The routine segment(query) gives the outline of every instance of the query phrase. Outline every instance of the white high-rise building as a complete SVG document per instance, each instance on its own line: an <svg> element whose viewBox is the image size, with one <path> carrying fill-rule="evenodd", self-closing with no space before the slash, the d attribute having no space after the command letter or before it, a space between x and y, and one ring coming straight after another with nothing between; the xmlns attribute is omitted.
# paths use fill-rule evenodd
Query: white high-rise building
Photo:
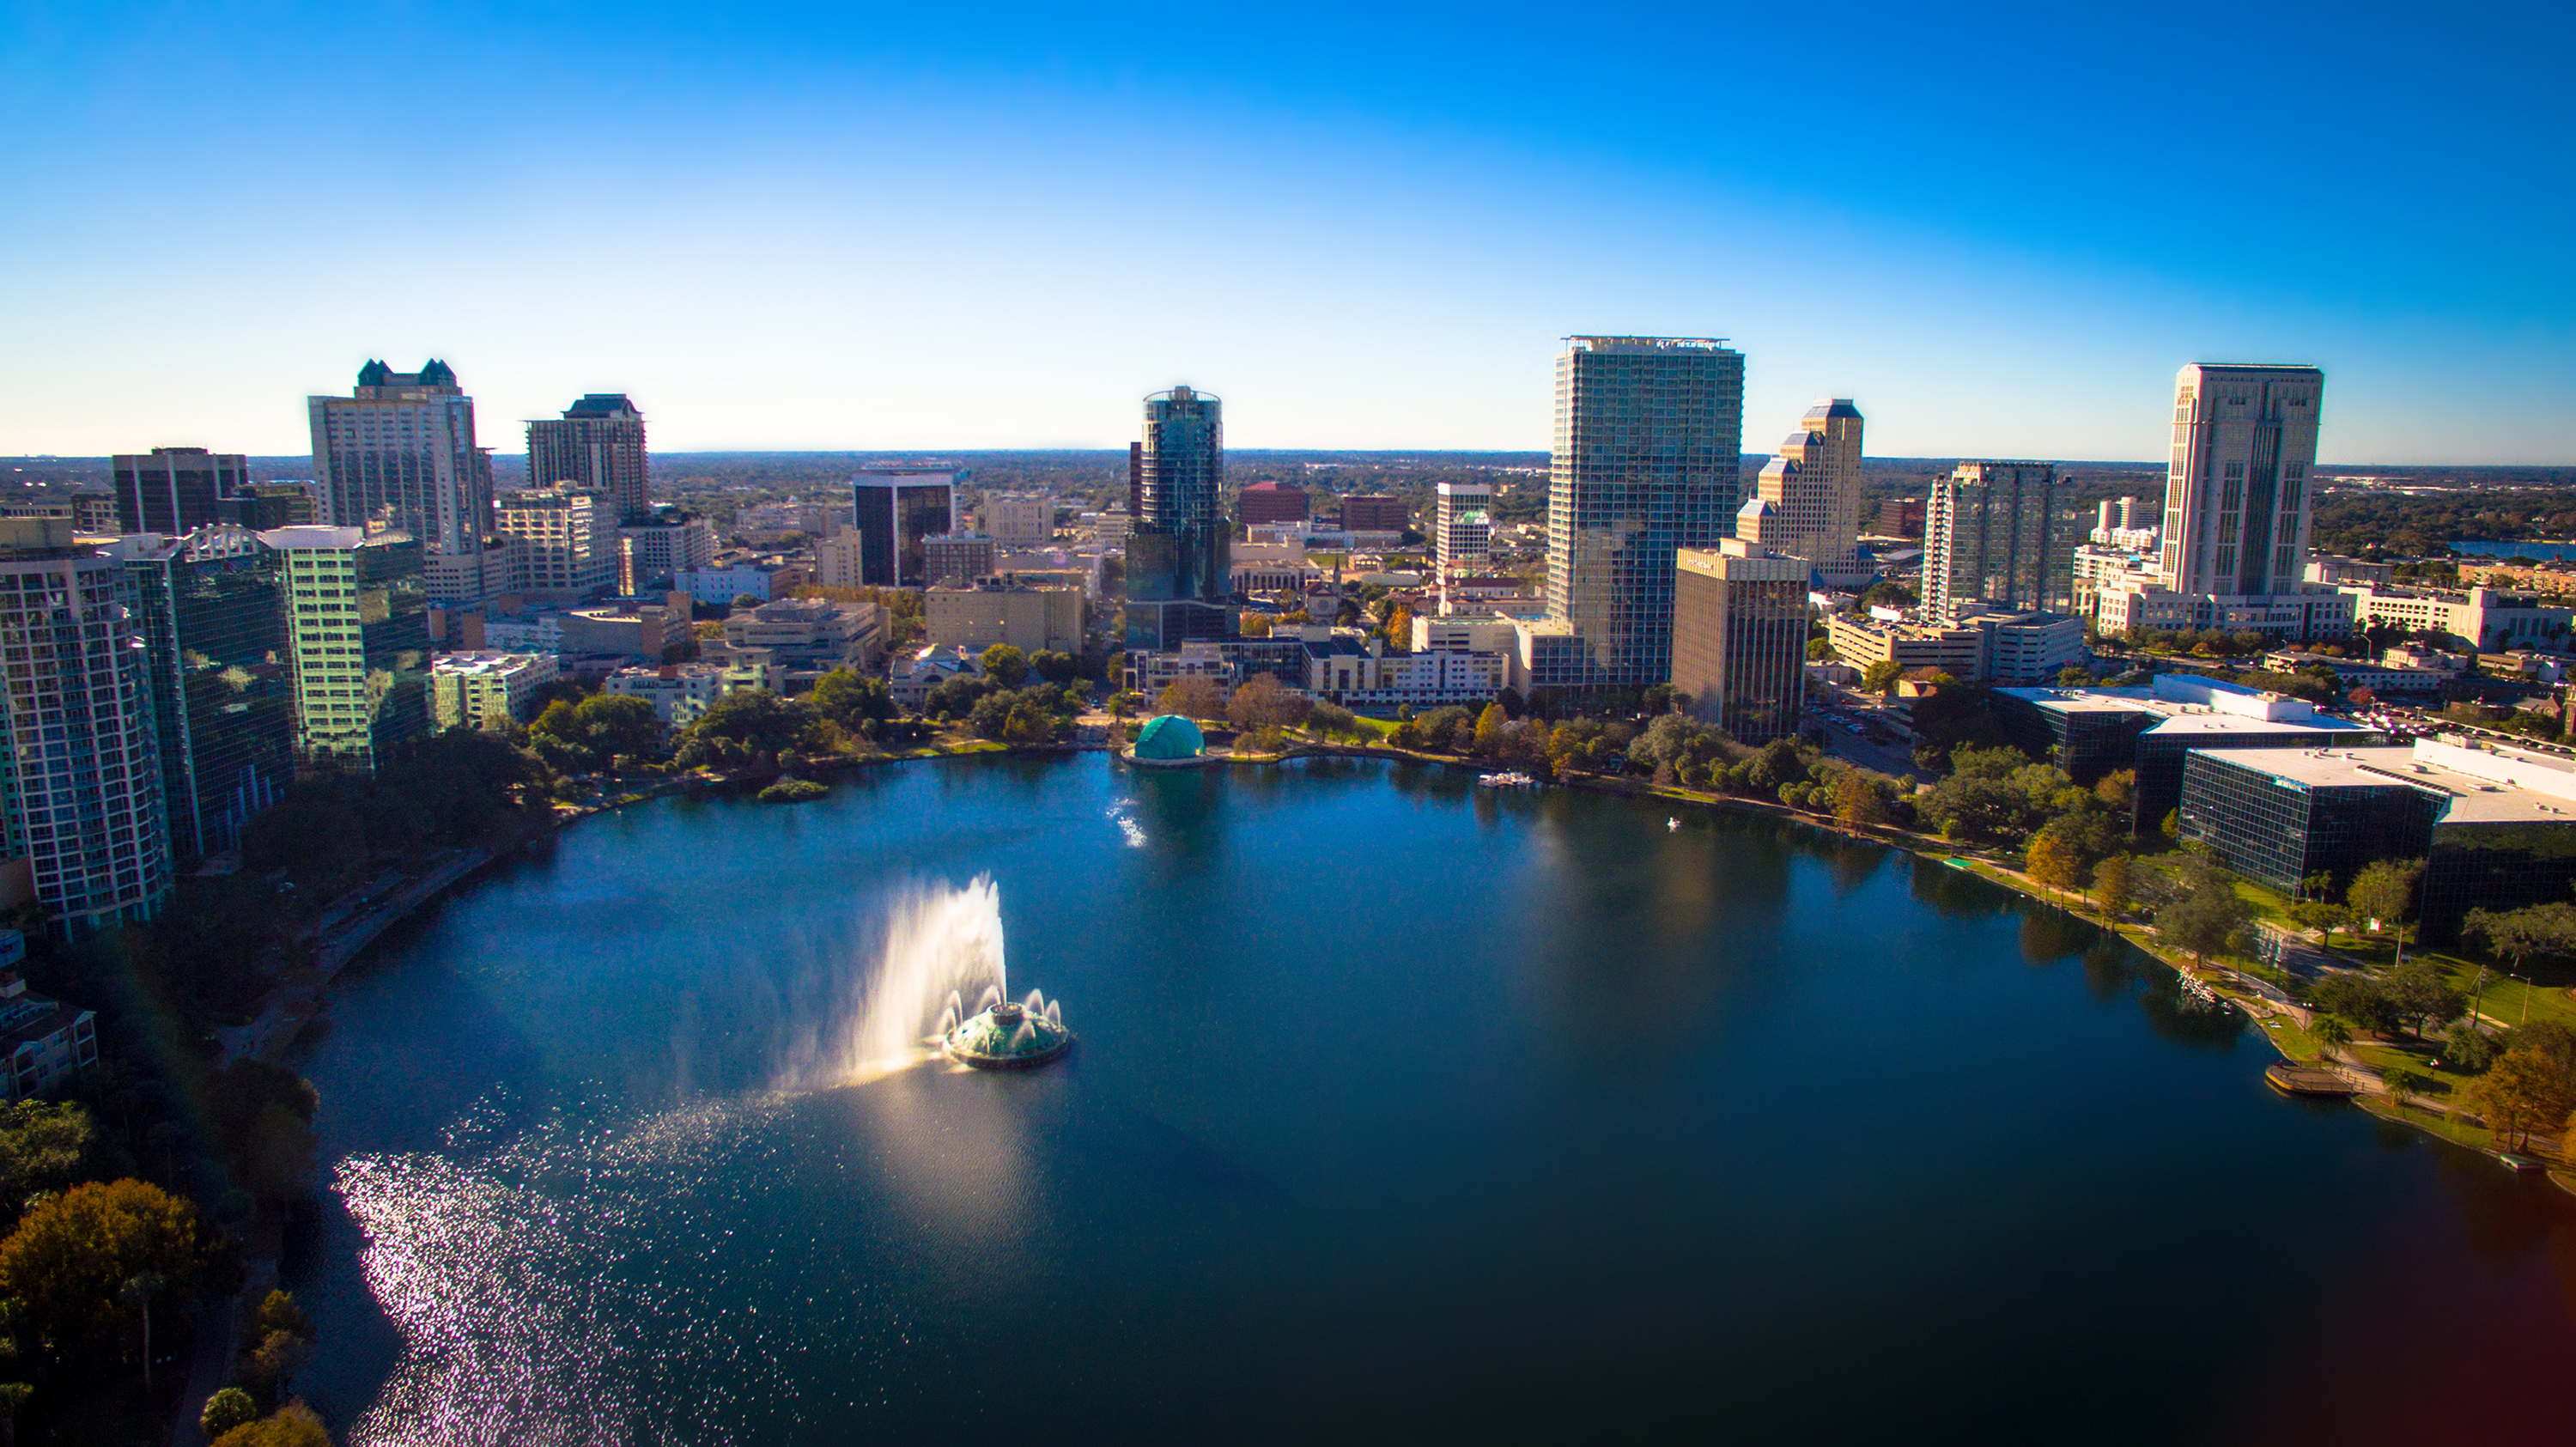
<svg viewBox="0 0 2576 1447"><path fill-rule="evenodd" d="M1438 502L1434 543L1437 569L1441 576L1485 566L1490 557L1492 487L1489 483L1442 481L1437 488Z"/></svg>
<svg viewBox="0 0 2576 1447"><path fill-rule="evenodd" d="M2178 373L2159 572L2166 586L2178 592L2252 596L2297 592L2301 586L2311 513L2310 478L2317 449L2323 373L2312 367L2193 364Z"/></svg>
<svg viewBox="0 0 2576 1447"><path fill-rule="evenodd" d="M496 511L498 532L513 540L517 556L514 571L520 590L535 599L553 602L585 602L618 584L620 545L618 504L607 491L562 487L512 490L501 494Z"/></svg>
<svg viewBox="0 0 2576 1447"><path fill-rule="evenodd" d="M1859 575L1856 541L1859 533L1864 420L1850 399L1819 399L1760 474L1756 496L1771 506L1759 515L1759 536L1748 536L1748 541L1783 554L1804 558L1829 580Z"/></svg>
<svg viewBox="0 0 2576 1447"><path fill-rule="evenodd" d="M394 374L383 361L368 362L351 397L313 396L308 401L317 495L326 525L405 533L435 552L478 553L489 525L493 490L489 456L477 446L473 401L462 393L452 369L434 358L413 374Z"/></svg>

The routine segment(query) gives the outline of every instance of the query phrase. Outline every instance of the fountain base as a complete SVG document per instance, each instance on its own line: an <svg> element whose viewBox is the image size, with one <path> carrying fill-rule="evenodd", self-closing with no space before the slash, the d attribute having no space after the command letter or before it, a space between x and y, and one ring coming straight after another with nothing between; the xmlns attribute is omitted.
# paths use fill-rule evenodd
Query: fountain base
<svg viewBox="0 0 2576 1447"><path fill-rule="evenodd" d="M1065 1054L1073 1044L1073 1035L1056 1020L1005 1001L970 1017L941 1039L942 1050L952 1060L976 1069L997 1070L1025 1069L1044 1064Z"/></svg>

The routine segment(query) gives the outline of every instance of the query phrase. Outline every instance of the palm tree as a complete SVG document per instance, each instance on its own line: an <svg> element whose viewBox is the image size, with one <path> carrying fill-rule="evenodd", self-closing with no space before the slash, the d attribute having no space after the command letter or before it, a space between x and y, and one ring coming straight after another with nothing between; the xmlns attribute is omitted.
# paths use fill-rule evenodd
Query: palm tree
<svg viewBox="0 0 2576 1447"><path fill-rule="evenodd" d="M2322 1048L2326 1058L2331 1059L2338 1050L2350 1045L2353 1038L2350 1028L2339 1016L2326 1015L2318 1021L2314 1033Z"/></svg>
<svg viewBox="0 0 2576 1447"><path fill-rule="evenodd" d="M144 1373L147 1394L151 1393L151 1367L152 1365L149 1299L164 1288L166 1282L161 1273L146 1270L129 1279L120 1292L120 1299L140 1305L143 1325Z"/></svg>

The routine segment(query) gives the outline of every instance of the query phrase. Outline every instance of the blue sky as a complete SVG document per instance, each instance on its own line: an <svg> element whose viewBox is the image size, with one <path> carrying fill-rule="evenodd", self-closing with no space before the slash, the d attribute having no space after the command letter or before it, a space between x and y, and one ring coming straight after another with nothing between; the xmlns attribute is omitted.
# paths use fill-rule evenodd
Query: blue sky
<svg viewBox="0 0 2576 1447"><path fill-rule="evenodd" d="M2576 92L2565 81L2571 8L1923 6L1277 7L25 3L0 3L0 452L96 453L183 442L261 453L304 451L304 394L345 389L363 360L445 357L477 398L486 444L519 451L517 423L597 389L632 393L662 449L1122 446L1144 392L1184 380L1227 397L1230 443L1244 447L1545 447L1557 339L1591 331L1727 335L1748 353L1747 449L1767 449L1817 394L1858 398L1876 455L2160 456L2172 371L2189 360L2317 362L2330 370L2324 453L2341 462L2576 462Z"/></svg>

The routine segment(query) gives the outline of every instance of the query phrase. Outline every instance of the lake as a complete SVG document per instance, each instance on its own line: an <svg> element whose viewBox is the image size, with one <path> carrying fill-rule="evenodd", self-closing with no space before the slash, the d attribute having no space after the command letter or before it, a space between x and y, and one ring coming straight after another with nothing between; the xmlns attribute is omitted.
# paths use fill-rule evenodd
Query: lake
<svg viewBox="0 0 2576 1447"><path fill-rule="evenodd" d="M2576 542L2523 542L2480 540L2453 540L2446 545L2456 552L2476 557L2499 558L2525 557L2538 561L2563 560L2576 557Z"/></svg>
<svg viewBox="0 0 2576 1447"><path fill-rule="evenodd" d="M2272 1052L2241 1016L2190 1011L2168 972L2125 944L1964 873L1792 824L1569 790L1500 793L1431 767L1317 759L1271 770L1139 772L1090 754L1066 760L989 757L872 769L808 806L669 798L584 823L409 921L348 978L300 1066L319 1086L327 1204L286 1265L324 1344L297 1384L356 1443L849 1443L1022 1433L1053 1441L1586 1440L1617 1436L1822 1442L2448 1442L2562 1430L2576 1415L2576 1199L2348 1107L2285 1101L2261 1081ZM999 928L1012 992L1041 988L1079 1038L1069 1058L1024 1075L897 1069L852 1084L837 1052L879 957Z"/></svg>

